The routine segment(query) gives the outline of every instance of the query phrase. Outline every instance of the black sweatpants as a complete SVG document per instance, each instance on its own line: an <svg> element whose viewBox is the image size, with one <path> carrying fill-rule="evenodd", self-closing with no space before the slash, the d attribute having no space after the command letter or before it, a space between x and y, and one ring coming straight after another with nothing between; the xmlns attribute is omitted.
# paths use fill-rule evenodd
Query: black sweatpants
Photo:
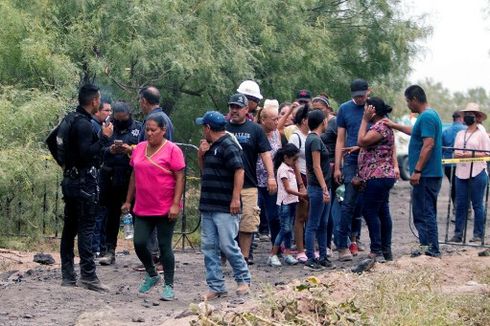
<svg viewBox="0 0 490 326"><path fill-rule="evenodd" d="M160 260L163 267L165 284L173 286L175 263L174 255L172 247L172 237L176 220L170 221L167 216L145 216L147 217L136 216L134 220L134 245L136 254L145 267L147 273L151 276L156 276L157 272L152 259L152 256L147 246L148 241L154 229L157 229L157 235L160 252Z"/></svg>

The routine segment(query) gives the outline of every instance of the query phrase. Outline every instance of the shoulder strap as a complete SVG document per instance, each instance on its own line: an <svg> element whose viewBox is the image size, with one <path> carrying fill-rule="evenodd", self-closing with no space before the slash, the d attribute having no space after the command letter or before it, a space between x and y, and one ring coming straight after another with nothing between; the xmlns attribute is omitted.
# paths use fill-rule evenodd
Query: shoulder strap
<svg viewBox="0 0 490 326"><path fill-rule="evenodd" d="M298 149L301 149L302 145L302 140L298 132L294 132L293 135L296 135L298 138L299 145Z"/></svg>

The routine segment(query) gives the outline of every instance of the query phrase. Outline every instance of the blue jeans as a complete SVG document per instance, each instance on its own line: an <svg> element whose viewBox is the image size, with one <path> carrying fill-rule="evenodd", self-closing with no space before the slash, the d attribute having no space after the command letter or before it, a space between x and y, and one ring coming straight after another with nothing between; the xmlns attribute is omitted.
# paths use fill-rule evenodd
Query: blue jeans
<svg viewBox="0 0 490 326"><path fill-rule="evenodd" d="M292 203L290 204L283 204L277 207L278 213L280 220L280 230L278 234L275 239L274 246L279 247L283 241L286 249L291 249L292 235L292 230L293 222L295 214L296 203Z"/></svg>
<svg viewBox="0 0 490 326"><path fill-rule="evenodd" d="M338 249L339 245L339 237L340 239L339 232L340 227L341 211L341 205L336 198L334 193L331 193L331 200L330 207L331 205L329 220L329 224L331 219L332 220L333 228L333 242Z"/></svg>
<svg viewBox="0 0 490 326"><path fill-rule="evenodd" d="M96 217L95 223L95 227L92 240L92 250L94 254L97 252L105 252L107 248L106 247L106 229L107 209L103 206L97 205L96 212L97 212Z"/></svg>
<svg viewBox="0 0 490 326"><path fill-rule="evenodd" d="M308 185L309 208L308 219L306 225L305 238L306 254L308 258L312 260L315 258L314 252L315 246L315 238L317 239L319 248L320 259L326 258L327 252L327 243L326 238L329 208L330 204L323 202L323 192L321 187Z"/></svg>
<svg viewBox="0 0 490 326"><path fill-rule="evenodd" d="M395 182L395 179L391 178L379 178L377 179L371 179L367 181L365 189L363 193L363 200L366 205L363 205L363 214L368 227L370 239L370 249L371 253L382 254L382 253L391 251L392 227L392 221L389 209L389 193Z"/></svg>
<svg viewBox="0 0 490 326"><path fill-rule="evenodd" d="M439 254L438 232L437 219L437 198L441 187L442 177L421 177L418 185L413 186L412 195L412 208L414 223L418 233L420 245L429 247L428 250L434 254Z"/></svg>
<svg viewBox="0 0 490 326"><path fill-rule="evenodd" d="M259 207L266 210L262 213L265 215L270 233L271 243L273 244L275 243L275 239L278 234L281 227L281 223L279 218L278 211L276 203L277 199L277 194L272 194L272 195L268 192L266 187L258 187L258 197Z"/></svg>
<svg viewBox="0 0 490 326"><path fill-rule="evenodd" d="M221 264L221 252L225 255L233 270L235 280L238 284L251 283L251 276L244 258L235 239L238 233L240 216L222 212L201 212L201 250L204 256L204 260L206 271L206 281L210 290L214 292L225 292L226 290Z"/></svg>
<svg viewBox="0 0 490 326"><path fill-rule="evenodd" d="M343 249L348 248L349 236L360 236L360 216L354 216L356 215L360 215L355 213L358 202L359 192L354 187L351 182L353 178L357 173L358 168L357 164L349 163L345 163L342 170L343 179L345 190L344 199L341 206L341 215L338 232L339 237L338 242L338 248ZM354 229L352 227L354 223Z"/></svg>
<svg viewBox="0 0 490 326"><path fill-rule="evenodd" d="M488 181L488 177L486 171L484 170L476 176L470 179L460 179L456 177L456 216L455 235L461 238L463 237L464 228L466 215L468 211L468 202L471 201L475 216L473 234L474 237L483 237L484 217L484 209L483 200Z"/></svg>

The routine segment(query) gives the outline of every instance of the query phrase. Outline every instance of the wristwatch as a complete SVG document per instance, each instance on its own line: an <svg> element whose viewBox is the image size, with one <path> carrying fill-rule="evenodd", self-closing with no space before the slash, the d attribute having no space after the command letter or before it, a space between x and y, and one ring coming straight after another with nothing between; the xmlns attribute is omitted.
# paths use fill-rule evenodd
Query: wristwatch
<svg viewBox="0 0 490 326"><path fill-rule="evenodd" d="M420 174L423 172L420 170L414 169L414 173Z"/></svg>

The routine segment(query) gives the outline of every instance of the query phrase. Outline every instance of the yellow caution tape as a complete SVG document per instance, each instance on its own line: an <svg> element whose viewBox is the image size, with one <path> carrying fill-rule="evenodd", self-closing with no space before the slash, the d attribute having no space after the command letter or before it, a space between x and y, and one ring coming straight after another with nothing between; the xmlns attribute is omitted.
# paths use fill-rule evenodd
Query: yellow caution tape
<svg viewBox="0 0 490 326"><path fill-rule="evenodd" d="M490 157L472 157L468 158L458 158L446 159L442 159L442 164L462 163L473 162L486 162L490 161Z"/></svg>

